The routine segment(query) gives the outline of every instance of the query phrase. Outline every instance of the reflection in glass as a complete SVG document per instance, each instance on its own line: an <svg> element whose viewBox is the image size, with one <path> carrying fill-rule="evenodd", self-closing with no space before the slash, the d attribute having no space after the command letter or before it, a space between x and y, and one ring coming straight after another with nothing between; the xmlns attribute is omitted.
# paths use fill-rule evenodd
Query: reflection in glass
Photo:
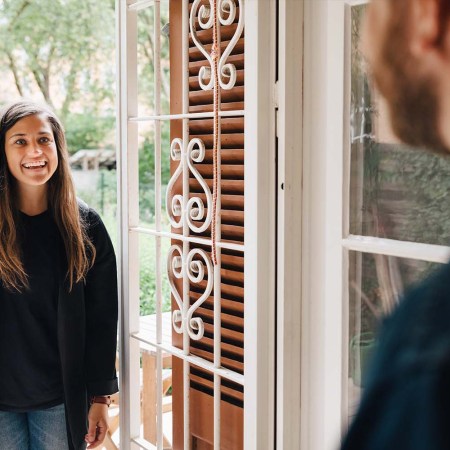
<svg viewBox="0 0 450 450"><path fill-rule="evenodd" d="M450 189L450 161L423 151L409 148L396 142L387 123L386 109L381 99L372 93L367 79L364 62L358 47L361 21L365 6L356 6L352 8L351 26L352 35L351 50L351 103L350 128L351 148L350 213L350 234L372 236L407 241L446 245L450 245L450 207L448 196Z"/></svg>
<svg viewBox="0 0 450 450"><path fill-rule="evenodd" d="M353 415L359 400L361 390L364 386L364 381L371 355L376 347L376 332L381 318L392 311L405 291L414 284L420 281L440 266L439 264L416 260L380 255L349 252L349 319L348 352L349 356L348 367L348 384L349 416Z"/></svg>

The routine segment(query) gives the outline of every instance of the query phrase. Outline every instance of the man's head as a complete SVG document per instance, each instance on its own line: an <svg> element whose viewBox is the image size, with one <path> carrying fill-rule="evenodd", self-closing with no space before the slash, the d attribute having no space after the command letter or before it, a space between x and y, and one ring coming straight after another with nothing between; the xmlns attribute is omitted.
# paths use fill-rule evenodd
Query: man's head
<svg viewBox="0 0 450 450"><path fill-rule="evenodd" d="M426 147L440 153L450 153L450 0L372 0L367 11L362 40L362 48L370 66L375 84L382 96L387 100L392 126L395 133L402 141L413 146Z"/></svg>

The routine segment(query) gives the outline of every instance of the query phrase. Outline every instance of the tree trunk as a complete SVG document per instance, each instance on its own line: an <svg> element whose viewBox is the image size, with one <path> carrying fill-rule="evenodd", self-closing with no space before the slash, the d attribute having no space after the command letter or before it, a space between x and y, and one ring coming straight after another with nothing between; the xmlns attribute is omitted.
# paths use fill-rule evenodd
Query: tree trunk
<svg viewBox="0 0 450 450"><path fill-rule="evenodd" d="M13 55L8 50L7 55L9 62L9 67L14 77L15 82L19 95L23 97L24 94L17 68L14 59Z"/></svg>

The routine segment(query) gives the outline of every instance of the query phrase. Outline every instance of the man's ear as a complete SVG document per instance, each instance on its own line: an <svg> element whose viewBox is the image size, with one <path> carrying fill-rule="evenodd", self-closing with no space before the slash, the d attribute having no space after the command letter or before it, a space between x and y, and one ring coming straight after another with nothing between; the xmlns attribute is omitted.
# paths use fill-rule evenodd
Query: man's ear
<svg viewBox="0 0 450 450"><path fill-rule="evenodd" d="M431 49L441 45L442 36L440 10L440 0L409 0L411 3L411 9L409 29L410 37L410 49L412 56L417 57L422 56Z"/></svg>

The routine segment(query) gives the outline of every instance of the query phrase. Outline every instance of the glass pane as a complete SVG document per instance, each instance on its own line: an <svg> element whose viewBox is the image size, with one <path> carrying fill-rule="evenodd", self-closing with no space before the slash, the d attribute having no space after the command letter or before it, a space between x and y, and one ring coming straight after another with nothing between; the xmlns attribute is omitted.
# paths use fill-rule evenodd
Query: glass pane
<svg viewBox="0 0 450 450"><path fill-rule="evenodd" d="M450 245L450 210L448 203L450 160L438 157L421 150L408 148L396 142L387 124L386 109L382 101L370 88L366 75L363 58L358 48L361 20L365 6L356 6L352 8L351 77L351 114L350 118L351 152L350 234L374 236L399 240L445 245Z"/></svg>
<svg viewBox="0 0 450 450"><path fill-rule="evenodd" d="M179 162L171 162L170 153L170 127L178 125L178 121L172 121L172 124L167 121L160 122L160 127L156 126L154 121L144 122L139 124L139 203L140 225L145 228L156 229L156 175L155 160L157 148L157 135L159 136L160 142L161 174L160 172L161 211L161 231L171 232L171 228L168 215L166 209L166 195L167 189L170 179L170 169L171 165ZM171 192L179 192L182 176L180 176L177 184L173 187Z"/></svg>
<svg viewBox="0 0 450 450"><path fill-rule="evenodd" d="M155 40L155 23L154 21L156 4L160 9L160 25L159 29L161 42L160 59L161 71L160 114L169 114L170 85L169 40L169 2L155 2L155 6L153 6L140 10L138 14L138 45L137 49L138 55L138 114L141 116L155 115L155 63L158 56L156 51Z"/></svg>
<svg viewBox="0 0 450 450"><path fill-rule="evenodd" d="M170 335L170 328L171 294L167 269L167 260L171 243L170 239L141 234L139 237L139 257L140 279L140 316L151 316L152 328L151 340L156 340L156 295L157 285L159 284L161 290L162 310L163 314L168 315L167 322L169 330L166 337ZM158 281L156 271L157 267L156 262L157 246L160 246L160 278ZM170 344L168 337L165 342ZM166 320L163 316L163 321L165 324ZM177 241L176 244L181 245Z"/></svg>
<svg viewBox="0 0 450 450"><path fill-rule="evenodd" d="M360 396L361 390L364 386L364 379L367 372L367 366L376 344L376 333L380 318L391 312L407 288L423 279L433 271L440 267L440 264L390 256L349 252L349 298L348 385L348 396L349 416L354 415Z"/></svg>
<svg viewBox="0 0 450 450"><path fill-rule="evenodd" d="M180 222L180 216L173 216L172 201L174 196L182 193L182 173L177 177L172 180L172 174L175 178L175 173L181 161L177 159L174 160L171 156L171 145L175 149L179 148L174 143L175 139L182 137L182 120L173 120L171 121L162 121L161 124L161 229L168 232L182 233L182 227L178 228L173 228L170 223L169 214L175 222ZM169 194L167 190L170 183ZM170 184L171 179L173 183Z"/></svg>

